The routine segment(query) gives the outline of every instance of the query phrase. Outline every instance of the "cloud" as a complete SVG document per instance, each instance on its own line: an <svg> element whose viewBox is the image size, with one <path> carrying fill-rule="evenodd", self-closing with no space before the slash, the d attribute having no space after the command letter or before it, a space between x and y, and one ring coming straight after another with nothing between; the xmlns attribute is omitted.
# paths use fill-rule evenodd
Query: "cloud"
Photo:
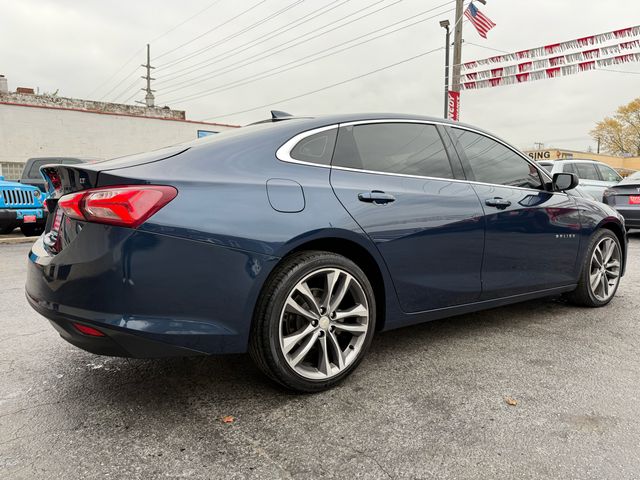
<svg viewBox="0 0 640 480"><path fill-rule="evenodd" d="M92 96L97 99L111 91L106 99L144 96L136 90L143 87L142 70L145 43L167 31L215 1L161 2L148 0L130 1L24 0L4 3L0 24L5 39L0 46L0 56L11 87L34 86L45 92L59 89L61 95L84 98L135 54L134 59L111 81ZM254 23L294 3L290 0L238 2L220 0L211 8L152 44L153 58L221 24L255 4L255 9L157 61L158 101L189 95L263 72L346 41L441 4L445 0L399 0L334 2L330 0L307 0L243 33ZM185 109L189 118L200 119L243 110L269 103L275 108L299 114L375 111L424 114L439 117L443 114L443 51L319 93L287 102L275 102L347 79L444 45L444 32L437 23L442 18L453 20L453 13L443 13L436 18L288 72L191 101L172 103L171 107ZM539 141L552 146L581 149L593 144L588 134L595 122L638 95L638 75L600 71L593 71L569 77L462 93L462 120L483 127L523 148ZM520 1L490 0L481 9L497 24L486 41L480 38L470 24L465 23L463 61L494 55L490 48L514 51L625 27L640 23L640 6L626 0L599 2L560 2L556 0ZM296 44L309 31L365 8L350 19L388 5L384 10L302 44L224 74L224 67L288 41ZM173 81L160 82L185 67L218 55L218 63ZM268 108L224 118L225 122L244 124L268 116ZM177 93L163 93L178 82L202 74L212 75L199 85L181 87ZM337 8L296 28L293 22L324 6ZM169 62L218 42L214 47L188 61L161 68ZM614 69L640 73L638 64L628 64ZM452 4L437 9L435 13L453 8Z"/></svg>

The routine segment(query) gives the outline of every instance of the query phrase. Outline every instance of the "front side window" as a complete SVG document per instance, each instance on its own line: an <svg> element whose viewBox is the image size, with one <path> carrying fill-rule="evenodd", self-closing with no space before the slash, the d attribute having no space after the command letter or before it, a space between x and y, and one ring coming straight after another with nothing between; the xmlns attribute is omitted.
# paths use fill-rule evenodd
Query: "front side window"
<svg viewBox="0 0 640 480"><path fill-rule="evenodd" d="M454 177L450 163L441 138L435 126L415 123L376 123L342 127L340 128L332 165L370 171L450 179Z"/></svg>
<svg viewBox="0 0 640 480"><path fill-rule="evenodd" d="M622 178L617 172L608 166L602 165L597 164L596 166L599 171L601 175L603 180L609 182L619 182Z"/></svg>
<svg viewBox="0 0 640 480"><path fill-rule="evenodd" d="M291 158L302 161L324 165L330 165L336 140L337 128L327 130L314 134L302 139L290 152Z"/></svg>
<svg viewBox="0 0 640 480"><path fill-rule="evenodd" d="M592 163L577 163L573 166L575 166L578 177L583 180L595 180L599 181L600 178L596 169L596 165Z"/></svg>
<svg viewBox="0 0 640 480"><path fill-rule="evenodd" d="M456 128L451 128L452 134L457 141L460 154L466 158L475 180L479 182L526 188L539 189L543 186L538 170L521 156L505 146L485 136L469 131Z"/></svg>

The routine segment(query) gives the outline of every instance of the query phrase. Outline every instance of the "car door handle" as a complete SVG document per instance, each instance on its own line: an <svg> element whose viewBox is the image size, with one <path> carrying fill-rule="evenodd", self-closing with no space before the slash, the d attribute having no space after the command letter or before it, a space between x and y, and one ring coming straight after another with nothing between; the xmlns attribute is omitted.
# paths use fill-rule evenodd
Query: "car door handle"
<svg viewBox="0 0 640 480"><path fill-rule="evenodd" d="M486 198L485 203L486 205L495 207L499 209L504 209L511 205L511 202L498 197L495 198L487 199Z"/></svg>
<svg viewBox="0 0 640 480"><path fill-rule="evenodd" d="M359 193L358 198L360 201L368 203L385 204L395 201L395 197L382 191L374 190L370 192Z"/></svg>

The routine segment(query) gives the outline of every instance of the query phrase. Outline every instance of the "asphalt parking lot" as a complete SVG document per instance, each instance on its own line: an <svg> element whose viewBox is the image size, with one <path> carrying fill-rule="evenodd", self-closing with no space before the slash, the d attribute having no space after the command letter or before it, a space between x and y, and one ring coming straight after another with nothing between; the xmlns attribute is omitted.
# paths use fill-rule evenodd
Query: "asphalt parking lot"
<svg viewBox="0 0 640 480"><path fill-rule="evenodd" d="M377 335L367 359L347 381L332 391L314 395L287 395L264 378L246 356L146 361L100 357L79 350L61 340L47 322L28 307L22 289L28 244L0 245L0 478L6 479L307 478L435 478L439 479L588 478L638 478L640 467L640 232L631 234L629 268L616 297L608 307L595 310L571 307L559 299L535 301ZM235 421L225 424L223 417L232 415ZM509 397L518 403L512 406L504 400Z"/></svg>

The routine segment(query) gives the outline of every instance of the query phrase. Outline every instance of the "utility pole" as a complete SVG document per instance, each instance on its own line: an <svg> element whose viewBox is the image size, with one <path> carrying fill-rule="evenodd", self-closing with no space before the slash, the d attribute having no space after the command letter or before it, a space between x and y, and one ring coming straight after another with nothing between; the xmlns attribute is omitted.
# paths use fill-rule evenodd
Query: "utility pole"
<svg viewBox="0 0 640 480"><path fill-rule="evenodd" d="M534 142L534 146L535 146L537 150L542 150L544 146L544 143L540 142Z"/></svg>
<svg viewBox="0 0 640 480"><path fill-rule="evenodd" d="M147 44L147 63L140 66L147 68L146 69L146 75L141 77L146 80L146 88L140 89L146 92L145 98L145 102L136 101L136 103L145 104L146 106L151 108L155 106L154 103L155 98L153 94L154 90L151 89L151 81L156 79L151 77L151 69L156 68L151 66L150 50L150 46L151 45Z"/></svg>
<svg viewBox="0 0 640 480"><path fill-rule="evenodd" d="M599 137L597 137L597 154L600 154L601 138Z"/></svg>
<svg viewBox="0 0 640 480"><path fill-rule="evenodd" d="M462 46L463 37L462 39L463 24L462 20L464 4L464 0L456 0L456 4L454 24L454 46L452 80L451 90L455 92L460 92L460 76L461 70Z"/></svg>
<svg viewBox="0 0 640 480"><path fill-rule="evenodd" d="M448 119L449 103L449 73L450 67L449 63L450 55L450 24L449 20L440 21L440 26L446 29L445 64L445 76L444 99L444 119Z"/></svg>

